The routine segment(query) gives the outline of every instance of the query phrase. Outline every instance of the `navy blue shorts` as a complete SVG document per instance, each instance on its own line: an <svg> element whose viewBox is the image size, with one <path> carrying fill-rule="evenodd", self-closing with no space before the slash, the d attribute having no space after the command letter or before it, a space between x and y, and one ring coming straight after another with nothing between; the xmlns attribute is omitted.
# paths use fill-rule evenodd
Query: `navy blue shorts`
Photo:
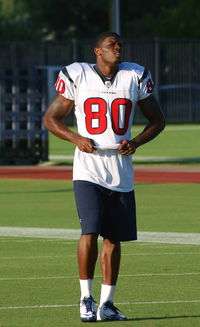
<svg viewBox="0 0 200 327"><path fill-rule="evenodd" d="M82 231L82 235L94 233L100 235L104 238L107 238L114 241L128 241L137 239L136 214L134 191L128 192L121 192L113 191L96 184L86 181L79 181L74 181L74 191L76 204Z"/></svg>

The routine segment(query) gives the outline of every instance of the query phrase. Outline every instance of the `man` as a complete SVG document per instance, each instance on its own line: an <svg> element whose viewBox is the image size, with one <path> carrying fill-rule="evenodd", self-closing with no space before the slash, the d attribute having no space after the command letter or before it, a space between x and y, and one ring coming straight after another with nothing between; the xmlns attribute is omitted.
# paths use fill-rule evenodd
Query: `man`
<svg viewBox="0 0 200 327"><path fill-rule="evenodd" d="M78 261L81 293L80 306L80 317L82 321L111 320L123 320L127 319L114 305L113 300L120 264L120 242L133 240L137 239L132 160L131 156L138 147L156 137L164 129L164 118L157 102L152 94L153 86L150 73L143 67L137 64L128 62L120 62L121 58L122 45L120 36L112 31L101 34L97 39L94 48L96 59L96 64L80 63L74 63L63 68L59 74L56 84L58 94L46 113L44 120L46 127L57 136L76 145L73 169L73 178L75 198L82 231L78 246ZM97 244L98 234L103 237L102 249L100 259L103 280L101 288L100 303L98 309L92 295L92 285L98 253ZM136 102L149 122L139 135L131 139L131 130L134 108ZM68 115L74 107L78 129L78 133L74 132L64 125L63 118Z"/></svg>

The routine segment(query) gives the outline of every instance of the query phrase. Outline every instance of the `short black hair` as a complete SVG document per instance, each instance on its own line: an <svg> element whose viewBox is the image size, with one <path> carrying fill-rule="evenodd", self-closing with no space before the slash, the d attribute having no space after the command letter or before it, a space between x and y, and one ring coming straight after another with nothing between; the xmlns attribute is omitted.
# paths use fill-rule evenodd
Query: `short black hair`
<svg viewBox="0 0 200 327"><path fill-rule="evenodd" d="M98 35L95 40L93 46L94 48L99 47L103 40L108 37L113 37L117 39L120 39L121 38L120 35L115 32L109 31L105 32L104 32Z"/></svg>

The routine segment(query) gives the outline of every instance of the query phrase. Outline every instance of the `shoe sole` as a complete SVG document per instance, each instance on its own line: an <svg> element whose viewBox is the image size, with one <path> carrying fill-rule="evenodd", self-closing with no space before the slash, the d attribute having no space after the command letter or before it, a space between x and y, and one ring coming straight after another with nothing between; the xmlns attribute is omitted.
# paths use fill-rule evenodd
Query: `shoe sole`
<svg viewBox="0 0 200 327"><path fill-rule="evenodd" d="M90 319L85 318L81 318L81 322L95 322L98 320L95 318L88 318Z"/></svg>
<svg viewBox="0 0 200 327"><path fill-rule="evenodd" d="M117 319L113 318L109 318L99 319L97 317L97 321L126 321L129 319L127 318Z"/></svg>

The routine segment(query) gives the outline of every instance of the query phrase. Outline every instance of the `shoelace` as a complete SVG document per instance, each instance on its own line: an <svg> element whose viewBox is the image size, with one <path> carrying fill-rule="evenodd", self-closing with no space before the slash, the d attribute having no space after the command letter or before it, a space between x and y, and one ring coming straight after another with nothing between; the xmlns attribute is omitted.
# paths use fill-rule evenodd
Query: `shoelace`
<svg viewBox="0 0 200 327"><path fill-rule="evenodd" d="M106 302L108 303L106 304L108 308L109 308L115 312L117 315L120 311L116 306L115 307L113 303L109 301L110 302Z"/></svg>
<svg viewBox="0 0 200 327"><path fill-rule="evenodd" d="M86 307L87 312L90 311L92 312L93 311L92 308L92 302L95 302L92 297L88 297L90 298L83 299L83 301Z"/></svg>

